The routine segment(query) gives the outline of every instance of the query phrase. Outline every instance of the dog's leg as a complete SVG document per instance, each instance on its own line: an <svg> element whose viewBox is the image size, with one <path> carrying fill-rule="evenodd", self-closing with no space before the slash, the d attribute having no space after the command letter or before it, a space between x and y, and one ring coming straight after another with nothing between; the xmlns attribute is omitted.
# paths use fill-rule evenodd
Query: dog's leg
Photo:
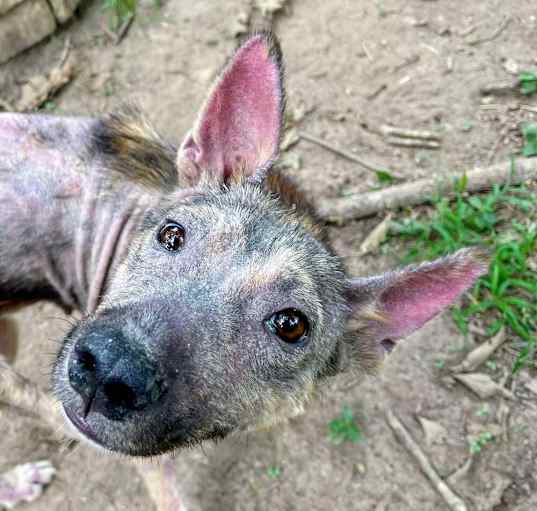
<svg viewBox="0 0 537 511"><path fill-rule="evenodd" d="M138 465L138 470L144 480L147 489L158 511L186 511L186 506L181 494L179 482L177 478L173 459L169 457L165 457L158 462L146 463Z"/></svg>
<svg viewBox="0 0 537 511"><path fill-rule="evenodd" d="M37 418L46 426L50 429L53 435L56 440L65 440L67 436L65 430L64 421L57 403L55 402L53 398L36 385L15 371L2 355L0 355L0 402L19 409Z"/></svg>
<svg viewBox="0 0 537 511"><path fill-rule="evenodd" d="M0 415L2 414L1 405L3 404L20 410L33 416L43 424L47 426L56 440L65 440L66 436L61 433L63 426L63 420L53 399L37 386L16 372L6 360L5 356L14 358L14 338L8 334L13 333L6 320L0 320L0 346L4 354L0 353ZM0 475L0 507L10 509L21 502L31 502L40 496L44 488L51 480L55 473L54 467L47 461L37 461L19 465L5 473ZM7 418L0 417L0 423Z"/></svg>

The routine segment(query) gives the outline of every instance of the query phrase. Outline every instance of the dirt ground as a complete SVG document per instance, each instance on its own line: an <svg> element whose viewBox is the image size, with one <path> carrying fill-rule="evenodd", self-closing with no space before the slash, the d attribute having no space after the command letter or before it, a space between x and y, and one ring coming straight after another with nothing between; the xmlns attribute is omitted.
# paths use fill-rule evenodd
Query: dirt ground
<svg viewBox="0 0 537 511"><path fill-rule="evenodd" d="M512 385L517 400L505 403L499 398L483 401L455 382L436 360L459 361L472 342L460 336L447 313L407 339L387 363L381 376L354 387L337 386L304 415L270 432L260 432L180 454L175 461L189 510L292 510L427 511L449 509L387 426L384 410L394 409L425 451L442 477L462 466L469 457L468 434L494 430L497 439L476 456L470 469L452 486L473 511L528 511L537 509L537 396L528 389L533 376L524 370ZM513 71L537 68L537 7L534 0L503 1L423 0L293 0L275 16L274 28L285 53L289 107L307 111L300 128L399 174L405 180L501 160L519 148L518 123L532 115L518 104L537 105L537 101L510 96L482 98L480 88L493 82L513 80ZM234 46L237 20L250 9L250 0L197 1L167 0L159 7L151 2L143 2L133 26L119 46L113 45L102 30L103 16L100 1L88 2L77 18L54 37L0 68L1 98L16 101L22 82L57 63L66 37L71 37L78 75L49 106L55 113L90 114L107 111L126 100L137 100L164 134L179 141L191 125L212 78ZM60 471L42 498L20 510L149 510L154 508L133 465L80 446L62 451L33 420L0 408L0 473L17 463L50 458ZM367 190L376 182L370 172L303 140L291 149L303 161L299 169L290 169L313 199L335 197ZM62 311L44 303L16 313L20 344L14 365L46 387L50 363L67 324ZM359 244L379 218L331 228L329 237L353 274L360 275L380 271L394 264L398 254L356 257ZM440 150L393 148L377 132L385 123L443 133ZM327 423L340 413L344 404L354 409L365 438L361 443L336 446L327 441ZM444 426L446 433L428 446L416 416L425 417ZM485 369L497 381L509 370L512 359L506 353L497 357L498 369ZM279 477L269 477L268 468L279 467ZM488 414L477 413L486 403ZM508 420L501 424L507 406Z"/></svg>

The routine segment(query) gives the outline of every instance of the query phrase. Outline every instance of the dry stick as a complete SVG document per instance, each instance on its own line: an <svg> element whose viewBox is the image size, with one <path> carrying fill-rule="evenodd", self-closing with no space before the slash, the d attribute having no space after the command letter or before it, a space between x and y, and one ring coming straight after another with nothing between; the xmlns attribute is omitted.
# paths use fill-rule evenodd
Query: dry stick
<svg viewBox="0 0 537 511"><path fill-rule="evenodd" d="M375 89L375 90L366 96L366 99L371 100L375 99L380 93L387 89L387 85L384 83L380 85Z"/></svg>
<svg viewBox="0 0 537 511"><path fill-rule="evenodd" d="M467 511L467 507L463 500L454 493L446 483L438 474L431 464L427 457L395 414L391 410L387 410L386 415L387 421L390 427L397 438L418 463L422 471L428 478L436 490L443 498L452 511Z"/></svg>
<svg viewBox="0 0 537 511"><path fill-rule="evenodd" d="M68 58L70 54L72 46L71 40L72 39L68 36L65 41L64 46L60 60L58 65L59 67L63 67L67 61Z"/></svg>
<svg viewBox="0 0 537 511"><path fill-rule="evenodd" d="M500 145L502 140L507 136L509 128L505 122L504 122L501 128L500 127L500 132L490 150L487 157L487 164L490 165L493 163L495 156Z"/></svg>
<svg viewBox="0 0 537 511"><path fill-rule="evenodd" d="M363 218L385 210L389 210L426 203L435 193L443 196L452 194L456 186L456 181L464 175L459 173L443 177L421 179L413 182L397 185L381 190L335 199L326 199L318 202L317 207L318 214L328 222L341 223L353 219ZM516 184L533 179L537 179L537 158L519 158L513 162L507 161L487 167L472 169L466 173L467 180L466 191L471 192L483 191L489 189L495 184L510 182Z"/></svg>
<svg viewBox="0 0 537 511"><path fill-rule="evenodd" d="M512 18L508 17L504 19L497 29L489 36L484 37L475 39L468 42L469 45L473 46L478 45L485 42L489 42L495 39L500 36L510 23Z"/></svg>
<svg viewBox="0 0 537 511"><path fill-rule="evenodd" d="M381 133L386 136L392 136L413 139L423 140L440 141L441 137L440 135L430 131L424 130L407 129L389 125L383 125L380 129Z"/></svg>
<svg viewBox="0 0 537 511"><path fill-rule="evenodd" d="M524 105L520 105L520 108L525 111L527 111L533 113L537 113L537 107L531 106L532 105L528 105L522 104Z"/></svg>
<svg viewBox="0 0 537 511"><path fill-rule="evenodd" d="M489 95L500 96L515 95L519 93L519 88L520 84L518 80L511 80L509 81L497 82L493 82L485 84L479 88L479 93L484 96L491 96Z"/></svg>
<svg viewBox="0 0 537 511"><path fill-rule="evenodd" d="M116 46L119 45L127 33L134 19L134 14L131 13L122 24L119 28L116 35L115 36L115 41L114 43Z"/></svg>
<svg viewBox="0 0 537 511"><path fill-rule="evenodd" d="M421 148L430 149L440 149L440 142L433 140L429 140L414 138L404 138L393 136L388 136L386 140L388 144L396 146L405 147Z"/></svg>
<svg viewBox="0 0 537 511"><path fill-rule="evenodd" d="M367 169L375 172L384 168L381 166L371 164L359 158L353 154L345 150L340 149L333 146L327 142L313 135L303 132L299 133L300 138L310 142L318 145L334 153Z"/></svg>

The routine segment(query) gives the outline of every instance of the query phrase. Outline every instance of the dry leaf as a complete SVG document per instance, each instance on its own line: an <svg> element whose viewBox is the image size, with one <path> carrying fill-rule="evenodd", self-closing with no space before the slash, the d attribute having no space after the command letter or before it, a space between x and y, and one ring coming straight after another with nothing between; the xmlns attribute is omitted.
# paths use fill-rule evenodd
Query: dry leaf
<svg viewBox="0 0 537 511"><path fill-rule="evenodd" d="M460 374L454 375L454 378L460 382L482 399L487 399L496 395L500 395L508 399L515 399L514 395L509 391L492 380L487 374L479 373L469 373L465 374Z"/></svg>
<svg viewBox="0 0 537 511"><path fill-rule="evenodd" d="M506 340L506 333L503 327L495 336L482 343L469 353L461 363L451 368L452 372L469 372L474 370L487 360Z"/></svg>
<svg viewBox="0 0 537 511"><path fill-rule="evenodd" d="M256 3L263 16L272 15L276 12L282 9L285 4L287 0L257 0Z"/></svg>
<svg viewBox="0 0 537 511"><path fill-rule="evenodd" d="M448 433L445 427L438 422L430 420L424 417L418 416L417 415L417 419L422 427L427 445L430 446L434 444L441 444L445 443L448 437Z"/></svg>
<svg viewBox="0 0 537 511"><path fill-rule="evenodd" d="M359 255L364 255L376 251L385 240L389 231L392 215L390 212L370 233L361 244L359 250Z"/></svg>

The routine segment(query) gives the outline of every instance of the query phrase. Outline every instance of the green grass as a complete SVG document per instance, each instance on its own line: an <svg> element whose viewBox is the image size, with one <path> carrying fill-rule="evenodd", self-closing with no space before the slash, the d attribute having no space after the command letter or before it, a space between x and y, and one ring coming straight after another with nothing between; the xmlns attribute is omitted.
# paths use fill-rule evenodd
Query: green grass
<svg viewBox="0 0 537 511"><path fill-rule="evenodd" d="M487 403L485 403L480 406L480 408L476 411L475 415L479 417L487 417L491 414L490 407Z"/></svg>
<svg viewBox="0 0 537 511"><path fill-rule="evenodd" d="M362 440L362 432L356 421L353 413L349 406L345 406L339 416L329 422L328 427L329 431L328 438L331 443L338 445L347 442L356 443Z"/></svg>
<svg viewBox="0 0 537 511"><path fill-rule="evenodd" d="M469 448L471 454L476 454L480 452L487 445L494 441L494 436L491 432L485 431L478 435L475 439L470 441Z"/></svg>
<svg viewBox="0 0 537 511"><path fill-rule="evenodd" d="M519 83L521 88L521 92L526 95L531 95L529 94L537 93L537 72L524 72L519 75Z"/></svg>
<svg viewBox="0 0 537 511"><path fill-rule="evenodd" d="M465 178L457 182L457 189L454 199L437 198L432 201L433 211L415 218L410 217L394 223L390 235L400 237L408 242L408 250L404 262L436 258L469 246L486 246L491 253L489 273L479 279L463 305L453 309L453 317L460 330L467 334L469 322L478 314L485 320L488 335L494 335L504 325L521 340L516 345L518 355L513 366L513 372L532 362L537 343L537 276L535 255L537 247L537 202L535 193L524 186L495 186L488 194L468 196L464 191L466 186Z"/></svg>
<svg viewBox="0 0 537 511"><path fill-rule="evenodd" d="M103 8L108 14L110 26L113 30L117 30L129 17L135 14L137 6L137 0L102 0Z"/></svg>
<svg viewBox="0 0 537 511"><path fill-rule="evenodd" d="M281 468L277 466L269 466L266 471L267 475L270 479L276 479L280 477L281 473Z"/></svg>
<svg viewBox="0 0 537 511"><path fill-rule="evenodd" d="M522 151L523 156L528 157L537 156L537 123L529 123L522 126L522 131L524 138L524 145Z"/></svg>

